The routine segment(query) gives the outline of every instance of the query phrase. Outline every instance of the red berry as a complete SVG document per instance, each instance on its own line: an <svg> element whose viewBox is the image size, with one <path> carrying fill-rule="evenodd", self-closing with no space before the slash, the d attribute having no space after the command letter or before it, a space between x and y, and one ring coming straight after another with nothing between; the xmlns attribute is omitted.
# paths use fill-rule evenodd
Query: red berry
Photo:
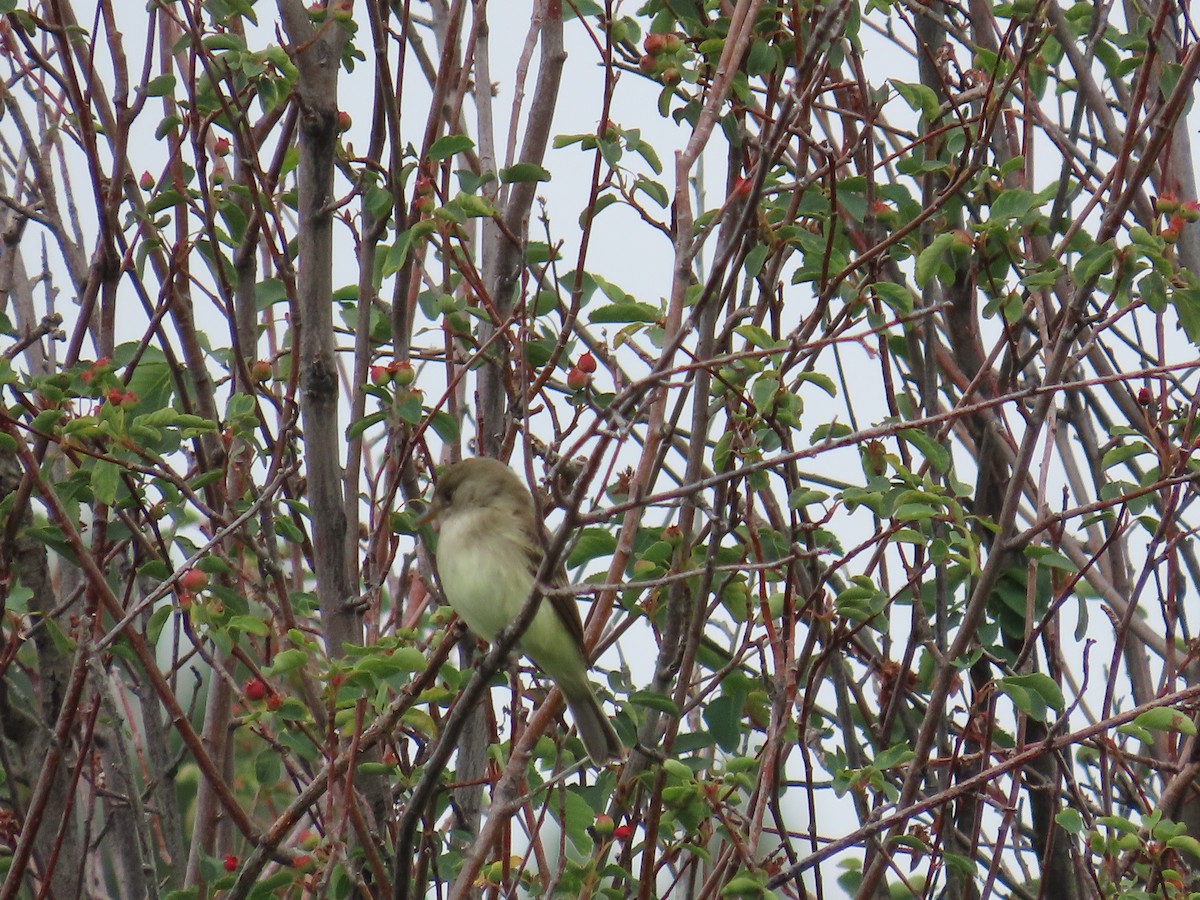
<svg viewBox="0 0 1200 900"><path fill-rule="evenodd" d="M148 171L144 171L139 180L139 185L143 191L148 191L154 188L156 182L154 176Z"/></svg>
<svg viewBox="0 0 1200 900"><path fill-rule="evenodd" d="M348 112L344 111L339 111L337 115L337 129L339 133L343 133L349 130L352 124L352 119Z"/></svg>
<svg viewBox="0 0 1200 900"><path fill-rule="evenodd" d="M623 824L616 827L613 834L615 839L621 841L628 841L632 836L633 830L631 825L627 824Z"/></svg>
<svg viewBox="0 0 1200 900"><path fill-rule="evenodd" d="M568 372L567 377L567 385L573 391L578 391L584 388L590 380L588 375L578 368L573 366Z"/></svg>
<svg viewBox="0 0 1200 900"><path fill-rule="evenodd" d="M202 590L208 585L208 577L204 572L198 569L192 568L181 574L178 580L181 587L183 587L186 591L194 593Z"/></svg>
<svg viewBox="0 0 1200 900"><path fill-rule="evenodd" d="M227 156L231 151L231 143L228 137L223 136L216 139L214 143L214 152L219 156Z"/></svg>
<svg viewBox="0 0 1200 900"><path fill-rule="evenodd" d="M111 387L107 393L107 400L110 405L120 407L123 403L126 393L122 388L116 387Z"/></svg>
<svg viewBox="0 0 1200 900"><path fill-rule="evenodd" d="M750 195L753 187L753 183L751 179L747 177L739 177L734 181L733 192L734 196L744 199Z"/></svg>
<svg viewBox="0 0 1200 900"><path fill-rule="evenodd" d="M1137 391L1137 401L1140 406L1147 407L1153 402L1153 396L1149 387L1143 386Z"/></svg>
<svg viewBox="0 0 1200 900"><path fill-rule="evenodd" d="M647 54L640 58L639 63L639 68L644 74L652 75L657 71L658 65L658 61L655 56Z"/></svg>
<svg viewBox="0 0 1200 900"><path fill-rule="evenodd" d="M643 46L647 54L655 56L662 52L667 35L659 33L653 33L647 35L643 42Z"/></svg>
<svg viewBox="0 0 1200 900"><path fill-rule="evenodd" d="M260 701L267 697L268 693L268 687L265 681L259 678L251 678L244 684L244 694L247 699L251 701Z"/></svg>
<svg viewBox="0 0 1200 900"><path fill-rule="evenodd" d="M224 867L227 872L233 872L237 870L239 863L238 857L233 854L226 854L224 858Z"/></svg>
<svg viewBox="0 0 1200 900"><path fill-rule="evenodd" d="M275 711L281 707L283 701L280 695L276 693L270 693L266 699L266 704L269 710Z"/></svg>
<svg viewBox="0 0 1200 900"><path fill-rule="evenodd" d="M576 368L587 374L593 374L597 369L597 363L593 355L589 351L581 355L576 364Z"/></svg>

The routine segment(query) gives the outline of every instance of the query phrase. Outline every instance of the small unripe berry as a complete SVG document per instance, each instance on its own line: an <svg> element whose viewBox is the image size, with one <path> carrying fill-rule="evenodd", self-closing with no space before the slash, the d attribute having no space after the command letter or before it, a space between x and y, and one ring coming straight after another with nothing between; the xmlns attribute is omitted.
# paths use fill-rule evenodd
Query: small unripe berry
<svg viewBox="0 0 1200 900"><path fill-rule="evenodd" d="M415 372L411 363L407 361L393 361L388 367L389 372L396 384L402 387L406 387L412 384L415 379Z"/></svg>
<svg viewBox="0 0 1200 900"><path fill-rule="evenodd" d="M139 180L139 186L144 191L148 191L154 188L156 182L154 176L148 171L144 171Z"/></svg>
<svg viewBox="0 0 1200 900"><path fill-rule="evenodd" d="M669 67L662 72L660 78L661 82L666 86L673 86L678 84L681 80L682 76L680 70L676 67Z"/></svg>
<svg viewBox="0 0 1200 900"><path fill-rule="evenodd" d="M348 112L343 110L338 112L337 117L337 129L339 133L343 133L349 130L352 124L352 119Z"/></svg>
<svg viewBox="0 0 1200 900"><path fill-rule="evenodd" d="M652 75L658 70L658 61L655 56L647 54L641 57L639 61L639 69L644 73L648 75Z"/></svg>
<svg viewBox="0 0 1200 900"><path fill-rule="evenodd" d="M1193 200L1182 203L1179 214L1182 219L1187 222L1195 222L1200 220L1200 202Z"/></svg>
<svg viewBox="0 0 1200 900"><path fill-rule="evenodd" d="M250 370L251 376L256 383L264 383L270 379L272 375L272 371L271 364L266 360L256 360L252 365Z"/></svg>
<svg viewBox="0 0 1200 900"><path fill-rule="evenodd" d="M214 143L214 152L219 156L227 156L231 151L231 142L228 137L223 136L216 139Z"/></svg>
<svg viewBox="0 0 1200 900"><path fill-rule="evenodd" d="M1180 207L1180 202L1173 192L1165 191L1155 198L1154 204L1156 212L1163 215L1170 215L1178 211Z"/></svg>
<svg viewBox="0 0 1200 900"><path fill-rule="evenodd" d="M391 374L387 366L379 365L372 365L370 368L370 378L372 383L377 386L383 386L387 384L391 381Z"/></svg>
<svg viewBox="0 0 1200 900"><path fill-rule="evenodd" d="M614 834L615 826L614 820L608 814L598 814L595 819L592 827L596 836L600 838L606 838L610 837Z"/></svg>

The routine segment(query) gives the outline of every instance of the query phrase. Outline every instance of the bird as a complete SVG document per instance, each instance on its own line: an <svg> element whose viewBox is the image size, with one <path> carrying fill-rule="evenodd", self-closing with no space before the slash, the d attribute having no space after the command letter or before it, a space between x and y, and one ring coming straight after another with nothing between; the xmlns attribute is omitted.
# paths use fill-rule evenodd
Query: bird
<svg viewBox="0 0 1200 900"><path fill-rule="evenodd" d="M487 456L471 457L449 466L437 481L429 507L420 520L433 524L439 533L434 557L445 599L474 633L490 642L518 616L532 592L545 551L545 530L536 512L533 496L518 475L505 463ZM559 687L590 758L599 767L622 756L622 744L591 683L582 622L575 599L569 594L556 592L541 599L535 616L518 641L518 648ZM565 573L558 573L556 585L566 585Z"/></svg>

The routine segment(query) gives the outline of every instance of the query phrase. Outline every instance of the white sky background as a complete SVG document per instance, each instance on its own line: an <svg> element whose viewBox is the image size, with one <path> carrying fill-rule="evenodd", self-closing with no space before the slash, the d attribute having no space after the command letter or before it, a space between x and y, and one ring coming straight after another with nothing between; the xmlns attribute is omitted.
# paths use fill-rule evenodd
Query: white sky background
<svg viewBox="0 0 1200 900"><path fill-rule="evenodd" d="M612 280L642 300L656 304L670 290L672 251L668 238L649 228L629 209L618 204L606 208L594 225L586 268ZM570 271L578 255L578 220L589 195L592 157L575 146L549 151L544 164L554 176L538 188L549 213L553 239L563 241L561 272ZM592 45L578 22L568 22L565 31L568 56L553 129L553 134L593 133L600 117L603 74ZM664 173L656 179L671 189L673 152L687 140L688 130L657 114L658 86L633 74L622 74L613 102L613 120L623 128L640 128L664 163ZM492 3L491 72L499 88L495 101L498 149L503 147L512 96L512 75L527 36L531 4L525 0ZM886 417L878 365L855 344L843 344L842 363L852 379L850 402L862 426ZM365 148L373 98L371 59L340 75L339 102L355 122L345 141ZM864 27L861 36L880 71L868 71L868 78L876 87L890 78L917 81L915 61L896 52ZM1112 629L1106 618L1093 609L1087 635L1098 642L1091 652L1092 689L1087 694L1098 708L1104 679L1097 677L1112 656ZM408 139L418 145L427 113L427 87L415 69L406 80L402 123ZM818 791L819 833L836 837L858 826L849 802ZM622 641L622 660L630 669L635 687L648 684L655 650L647 635L633 632ZM806 393L805 429L836 417L845 423L847 398L826 399L818 389ZM145 14L140 4L115 4L125 31L125 48L134 61L145 38ZM862 481L857 454L846 451L822 456L814 467L833 477ZM697 211L720 204L724 191L723 142L719 136L713 140L715 164L707 171L708 197L696 203ZM136 126L139 137L147 141L147 165L156 177L164 155L152 142L157 118L153 101ZM874 529L868 512L862 510L850 517L843 515L833 524L848 549L860 524L863 539ZM129 294L130 309L139 314L119 317L119 341L140 339L146 324L136 300ZM335 286L357 282L356 260L348 253L335 260ZM260 4L262 33L251 37L251 47L274 40L274 7ZM789 301L803 311L812 300L806 286L785 288ZM821 865L826 896L835 896L836 860ZM894 634L907 634L909 609L893 609ZM885 110L892 121L903 121L908 108L896 97ZM798 830L806 830L806 813L797 802L789 811ZM1064 606L1064 633L1074 630L1075 602ZM1058 171L1056 155L1037 171L1043 179ZM526 103L536 78L536 51L526 81ZM477 124L470 104L463 109L468 132L474 134ZM970 478L970 461L958 454L959 479ZM1057 498L1062 473L1053 471L1049 496ZM223 321L214 319L209 325L218 336L227 333ZM83 168L74 175L78 192L89 176ZM93 209L85 202L79 206L86 228ZM797 754L793 754L791 777L802 778ZM600 664L616 667L617 656L611 651ZM532 224L531 239L542 240L539 223ZM629 153L622 162L631 166L644 166ZM357 43L369 53L364 26ZM1084 724L1076 712L1071 727ZM1180 353L1195 353L1181 343ZM385 283L382 294L388 297L390 285ZM213 314L211 305L197 307ZM639 4L627 4L628 14Z"/></svg>

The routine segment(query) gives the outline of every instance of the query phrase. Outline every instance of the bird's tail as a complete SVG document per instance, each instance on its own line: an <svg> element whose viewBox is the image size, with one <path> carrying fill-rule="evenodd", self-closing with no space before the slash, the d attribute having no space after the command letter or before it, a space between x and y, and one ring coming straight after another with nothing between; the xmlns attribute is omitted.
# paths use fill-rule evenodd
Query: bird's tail
<svg viewBox="0 0 1200 900"><path fill-rule="evenodd" d="M575 722L580 738L594 763L599 766L605 765L608 761L621 758L622 744L608 717L601 707L589 683L585 680L581 686L565 686L560 683L568 707Z"/></svg>

